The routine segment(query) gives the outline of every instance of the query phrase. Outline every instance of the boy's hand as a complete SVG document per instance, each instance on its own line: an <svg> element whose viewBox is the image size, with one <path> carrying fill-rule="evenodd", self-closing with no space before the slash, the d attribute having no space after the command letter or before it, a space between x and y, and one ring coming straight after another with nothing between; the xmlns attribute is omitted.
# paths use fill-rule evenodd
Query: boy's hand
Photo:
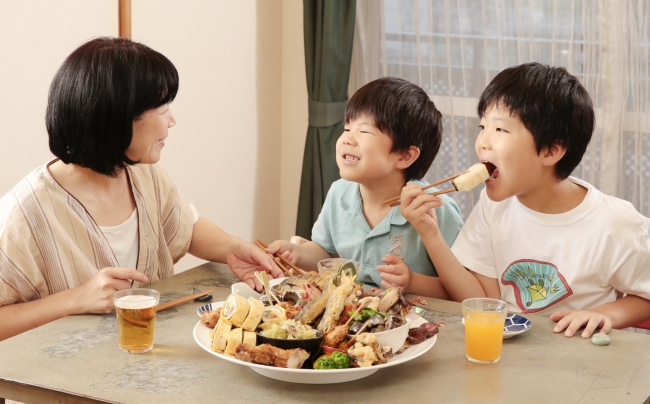
<svg viewBox="0 0 650 404"><path fill-rule="evenodd" d="M554 332L561 332L566 329L565 336L572 337L583 325L585 327L581 335L584 338L590 338L596 329L600 328L599 332L607 334L612 328L612 322L610 318L603 314L591 311L584 310L580 311L555 312L551 315L550 319L559 323L553 329Z"/></svg>
<svg viewBox="0 0 650 404"><path fill-rule="evenodd" d="M295 244L285 240L277 240L269 244L265 252L271 255L277 253L281 255L281 256L295 265L299 259L299 252Z"/></svg>
<svg viewBox="0 0 650 404"><path fill-rule="evenodd" d="M396 286L402 289L402 293L408 293L411 275L411 271L402 259L392 254L388 254L382 258L382 261L388 265L381 265L376 267L380 274L382 281L380 286L385 289Z"/></svg>
<svg viewBox="0 0 650 404"><path fill-rule="evenodd" d="M428 235L433 236L437 235L439 231L435 208L439 207L443 205L443 201L436 196L425 193L420 187L413 183L409 182L403 189L401 195L401 203L400 212L414 227L421 237Z"/></svg>

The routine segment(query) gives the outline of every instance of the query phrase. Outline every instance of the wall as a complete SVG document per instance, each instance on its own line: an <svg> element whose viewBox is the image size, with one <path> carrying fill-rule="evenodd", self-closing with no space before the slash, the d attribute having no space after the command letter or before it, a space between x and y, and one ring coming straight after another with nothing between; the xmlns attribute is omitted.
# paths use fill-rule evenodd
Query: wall
<svg viewBox="0 0 650 404"><path fill-rule="evenodd" d="M196 206L200 214L216 223L225 230L248 241L258 238L270 242L280 237L289 238L294 232L300 174L307 122L307 103L302 36L302 2L298 0L268 1L194 0L190 2L151 0L132 1L132 39L144 43L166 55L177 67L180 77L180 90L172 108L178 123L171 130L162 154L161 162L185 197ZM3 55L13 55L0 63L0 85L4 92L0 100L0 121L4 125L0 140L0 194L4 194L31 170L50 158L44 124L47 90L54 73L66 56L81 43L94 36L117 35L117 2L113 0L59 0L55 2L34 0L27 2L0 2L0 49ZM175 267L180 271L203 262L193 257L185 257Z"/></svg>

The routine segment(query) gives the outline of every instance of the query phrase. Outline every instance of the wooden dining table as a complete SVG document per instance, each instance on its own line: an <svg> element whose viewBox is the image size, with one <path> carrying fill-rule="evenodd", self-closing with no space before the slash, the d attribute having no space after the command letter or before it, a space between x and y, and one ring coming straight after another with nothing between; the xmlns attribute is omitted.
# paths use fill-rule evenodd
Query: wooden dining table
<svg viewBox="0 0 650 404"><path fill-rule="evenodd" d="M6 399L32 403L310 403L576 403L647 403L650 396L650 336L613 329L610 346L598 346L580 337L569 338L551 331L555 324L545 317L527 313L533 327L523 334L504 340L502 358L498 363L486 365L469 362L465 356L464 330L460 303L427 298L421 316L430 321L443 322L435 344L428 352L410 361L380 370L369 376L358 380L334 384L302 384L278 381L255 373L249 367L223 360L203 350L193 338L193 330L198 321L197 308L204 304L194 301L157 313L154 350L144 354L129 354L118 350L115 314L69 316L0 342L0 404ZM223 301L231 292L230 286L238 281L225 264L208 263L148 285L161 293L161 303L192 294L193 288L203 290L214 289L212 302Z"/></svg>

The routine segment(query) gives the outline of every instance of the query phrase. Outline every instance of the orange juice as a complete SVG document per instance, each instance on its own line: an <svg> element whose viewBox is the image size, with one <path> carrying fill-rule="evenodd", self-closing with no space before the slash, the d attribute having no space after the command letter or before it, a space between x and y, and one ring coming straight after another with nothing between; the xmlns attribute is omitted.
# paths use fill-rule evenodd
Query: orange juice
<svg viewBox="0 0 650 404"><path fill-rule="evenodd" d="M493 362L499 359L501 355L503 337L504 321L504 316L498 312L488 312L474 311L466 314L465 321L466 355L470 358L482 362Z"/></svg>

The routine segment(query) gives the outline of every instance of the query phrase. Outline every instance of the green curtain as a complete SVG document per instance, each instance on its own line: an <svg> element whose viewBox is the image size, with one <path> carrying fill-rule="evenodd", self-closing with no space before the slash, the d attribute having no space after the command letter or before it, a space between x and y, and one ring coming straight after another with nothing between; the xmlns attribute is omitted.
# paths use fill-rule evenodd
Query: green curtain
<svg viewBox="0 0 650 404"><path fill-rule="evenodd" d="M333 182L340 178L335 158L335 147L336 141L343 130L344 109L347 102L347 90L350 72L355 16L356 0L303 0L304 12L304 39L307 82L309 101L309 118L302 170L296 231L296 235L310 239L312 227L320 212L328 190Z"/></svg>

